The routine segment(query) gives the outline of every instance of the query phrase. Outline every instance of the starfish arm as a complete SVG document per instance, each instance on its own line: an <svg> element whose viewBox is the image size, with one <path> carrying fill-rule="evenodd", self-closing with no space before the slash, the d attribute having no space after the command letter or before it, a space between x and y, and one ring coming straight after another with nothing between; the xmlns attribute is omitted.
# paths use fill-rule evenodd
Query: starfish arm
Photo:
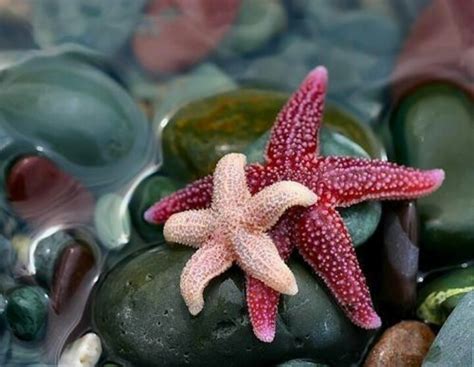
<svg viewBox="0 0 474 367"><path fill-rule="evenodd" d="M250 199L250 192L247 183L245 171L246 158L244 154L232 153L225 156L217 163L214 175L214 189L212 206L217 211L228 208L235 207L237 204Z"/></svg>
<svg viewBox="0 0 474 367"><path fill-rule="evenodd" d="M192 315L197 315L202 309L204 305L203 293L205 288L210 281L230 268L233 262L233 256L228 243L220 237L219 241L211 240L207 242L193 254L183 270L180 281L181 293L189 310Z"/></svg>
<svg viewBox="0 0 474 367"><path fill-rule="evenodd" d="M250 320L253 328L254 333L258 339L264 342L272 342L275 336L276 326L276 319L280 294L276 291L269 287L259 280L251 276L246 276L246 297ZM270 233L270 235L276 246L282 259L287 260L293 250L293 246L290 240L290 229L287 222L292 218L286 214L275 226Z"/></svg>
<svg viewBox="0 0 474 367"><path fill-rule="evenodd" d="M340 215L332 208L320 205L308 211L301 218L295 238L299 252L306 261L324 281L350 319L358 326L369 329L378 328L381 324L380 318L374 311L369 291L364 277L358 263L349 235Z"/></svg>
<svg viewBox="0 0 474 367"><path fill-rule="evenodd" d="M429 194L439 188L444 179L444 170L437 169L424 171L398 165L394 163L378 160L372 160L348 157L326 157L322 163L322 180L324 188L334 196L336 206L349 206L365 200L374 199L412 199Z"/></svg>
<svg viewBox="0 0 474 367"><path fill-rule="evenodd" d="M289 181L280 181L265 188L250 199L249 203L245 209L245 222L250 226L260 229L265 232L275 225L279 219L287 209L296 206L310 206L316 203L318 197L312 191L300 183Z"/></svg>
<svg viewBox="0 0 474 367"><path fill-rule="evenodd" d="M250 233L241 229L233 233L231 239L238 263L245 273L261 281L271 288L281 293L292 295L296 294L298 290L295 278L291 271L281 258L275 245L268 235Z"/></svg>
<svg viewBox="0 0 474 367"><path fill-rule="evenodd" d="M272 130L265 157L268 163L277 164L290 165L302 157L309 154L318 154L318 146L317 146L319 130L322 118L327 84L327 70L320 66L310 72L299 88L292 96L277 117L276 122Z"/></svg>
<svg viewBox="0 0 474 367"><path fill-rule="evenodd" d="M199 247L203 243L209 239L214 227L214 217L210 210L191 210L174 214L165 222L163 233L166 241L173 242L195 247Z"/></svg>
<svg viewBox="0 0 474 367"><path fill-rule="evenodd" d="M171 215L188 210L201 209L208 208L211 202L213 187L212 176L209 175L188 185L184 188L164 198L156 203L145 212L144 217L147 222L157 224L163 224Z"/></svg>

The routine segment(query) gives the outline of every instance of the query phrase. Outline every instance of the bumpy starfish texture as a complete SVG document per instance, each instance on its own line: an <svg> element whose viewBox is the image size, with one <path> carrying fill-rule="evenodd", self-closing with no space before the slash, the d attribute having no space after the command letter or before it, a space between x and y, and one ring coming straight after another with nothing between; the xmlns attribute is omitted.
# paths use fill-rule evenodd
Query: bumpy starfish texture
<svg viewBox="0 0 474 367"><path fill-rule="evenodd" d="M295 206L309 206L316 203L317 197L313 192L299 183L287 181L281 181L267 187L252 197L248 188L244 170L246 159L243 154L228 154L219 161L214 172L212 202L210 209L185 211L173 215L165 222L164 235L166 240L199 248L185 266L181 276L181 293L192 315L197 315L204 307L203 292L209 281L225 271L235 262L250 276L260 281L268 287L278 292L290 295L297 294L297 285L294 276L280 256L272 240L266 233L278 220L288 208Z"/></svg>
<svg viewBox="0 0 474 367"><path fill-rule="evenodd" d="M253 195L266 187L282 180L289 180L299 182L312 190L318 197L317 204L305 209L291 208L269 232L282 258L286 261L295 247L306 261L323 280L349 318L358 326L369 329L378 328L382 323L374 309L366 282L359 265L349 234L336 208L349 206L366 200L377 199L412 199L429 194L437 189L444 179L444 172L438 169L423 171L383 161L346 157L319 157L319 134L327 85L327 70L323 67L318 67L309 74L278 115L266 151L264 165L254 164L246 167L247 182ZM279 297L278 292L268 287L255 277L247 276L247 300L251 321L256 336L262 341L269 342L275 337L276 316ZM163 223L169 216L178 211L209 207L212 190L212 177L208 176L165 198L154 205L145 214L145 218L151 223Z"/></svg>

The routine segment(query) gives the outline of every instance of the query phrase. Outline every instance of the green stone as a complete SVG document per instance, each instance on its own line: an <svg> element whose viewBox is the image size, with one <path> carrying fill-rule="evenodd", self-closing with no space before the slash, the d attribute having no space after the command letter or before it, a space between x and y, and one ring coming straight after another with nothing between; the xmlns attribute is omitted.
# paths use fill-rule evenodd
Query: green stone
<svg viewBox="0 0 474 367"><path fill-rule="evenodd" d="M44 238L39 241L34 252L34 260L35 276L39 283L45 286L50 287L52 279L56 262L62 252L68 245L72 244L74 240L68 232L61 230L53 234Z"/></svg>
<svg viewBox="0 0 474 367"><path fill-rule="evenodd" d="M155 242L163 240L162 226L151 224L145 221L143 216L145 211L162 198L178 190L182 185L176 181L167 177L161 176L159 172L145 179L138 187L134 193L130 204L129 209L134 227L142 238L148 242Z"/></svg>
<svg viewBox="0 0 474 367"><path fill-rule="evenodd" d="M97 234L103 246L110 250L115 250L119 249L129 242L131 230L130 218L127 205L123 197L114 193L109 193L101 196L96 205L94 216L94 221Z"/></svg>
<svg viewBox="0 0 474 367"><path fill-rule="evenodd" d="M189 181L206 175L213 171L216 163L224 155L231 152L243 152L247 146L255 141L271 128L278 113L288 99L288 95L280 93L260 90L240 89L193 102L182 108L164 124L160 132L162 137L164 165L163 171L174 178L185 181ZM371 129L358 121L344 111L334 106L328 106L325 111L324 122L359 145L374 158L381 158L385 156L384 151Z"/></svg>
<svg viewBox="0 0 474 367"><path fill-rule="evenodd" d="M346 208L340 209L340 212L349 231L352 240L355 246L365 243L375 231L381 219L382 208L380 203L375 201L368 201ZM320 134L321 150L321 154L325 156L333 155L336 156L353 156L357 157L370 158L363 148L343 135L337 132L331 127L323 127ZM248 146L246 152L249 162L264 162L263 155L269 136L269 132L267 132L254 143ZM353 131L350 128L345 131ZM325 117L329 119L332 115Z"/></svg>
<svg viewBox="0 0 474 367"><path fill-rule="evenodd" d="M474 291L466 294L442 327L423 362L422 367L451 367L472 366L473 358L474 322Z"/></svg>
<svg viewBox="0 0 474 367"><path fill-rule="evenodd" d="M358 361L374 334L353 325L346 317L322 284L302 262L290 261L289 265L295 275L299 289L298 295L292 297L282 296L277 323L277 334L273 343L262 343L254 337L249 321L244 296L244 279L240 271L232 269L211 282L205 292L205 308L196 318L191 316L179 292L179 280L183 267L193 253L191 248L160 246L122 262L104 277L103 282L99 285L92 305L94 330L99 334L111 361L121 358L133 365L183 365L196 361L210 367L215 366L272 365L293 358L306 358L336 365L349 365Z"/></svg>
<svg viewBox="0 0 474 367"><path fill-rule="evenodd" d="M452 85L437 83L419 88L402 100L391 122L391 126L397 159L402 163L423 169L442 168L446 173L446 178L441 188L434 193L417 201L421 220L421 248L430 259L437 264L462 261L474 258L474 161L472 157L472 148L474 144L474 100L466 93Z"/></svg>
<svg viewBox="0 0 474 367"><path fill-rule="evenodd" d="M418 317L427 322L439 325L443 324L447 318L465 294L474 291L474 264L468 267L451 271L433 280L422 286L418 296L418 302L417 313Z"/></svg>
<svg viewBox="0 0 474 367"><path fill-rule="evenodd" d="M20 339L30 341L39 337L45 324L47 316L47 296L40 287L26 286L12 290L8 295L8 304L6 310L6 314L7 320L14 334Z"/></svg>

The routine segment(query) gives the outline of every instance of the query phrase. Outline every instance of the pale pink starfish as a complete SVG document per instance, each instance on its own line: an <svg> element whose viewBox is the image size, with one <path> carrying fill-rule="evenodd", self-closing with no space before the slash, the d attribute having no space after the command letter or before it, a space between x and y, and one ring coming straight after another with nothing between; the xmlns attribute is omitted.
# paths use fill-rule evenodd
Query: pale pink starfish
<svg viewBox="0 0 474 367"><path fill-rule="evenodd" d="M318 67L309 74L298 90L290 99L277 117L266 151L264 165L256 164L246 167L247 180L251 193L257 193L266 187L282 180L298 181L318 195L318 203L306 209L290 209L271 231L271 236L277 247L282 258L286 261L295 247L306 261L325 282L346 314L355 324L368 329L380 327L381 321L373 307L369 291L359 265L348 231L336 208L349 206L366 200L377 199L413 199L433 192L440 186L444 178L444 172L440 170L423 171L383 161L348 157L323 157L319 155L319 134L327 85L327 70L323 67ZM261 341L270 342L274 339L279 293L249 275L247 279L247 300L251 321L256 335ZM161 200L145 213L146 220L153 223L162 223L173 213L189 209L206 208L210 204L212 189L212 177L208 176Z"/></svg>
<svg viewBox="0 0 474 367"><path fill-rule="evenodd" d="M214 188L212 196L212 203L209 209L184 211L173 215L165 222L164 235L166 240L199 248L185 266L181 276L181 293L192 315L197 315L204 306L203 292L209 281L229 268L235 262L250 276L262 282L275 291L290 295L297 294L297 285L294 276L280 256L272 240L266 233L278 220L287 209L294 206L309 206L315 204L317 197L313 192L299 183L287 181L281 181L267 187L252 197L248 188L245 173L245 156L241 154L228 154L218 162L214 175Z"/></svg>

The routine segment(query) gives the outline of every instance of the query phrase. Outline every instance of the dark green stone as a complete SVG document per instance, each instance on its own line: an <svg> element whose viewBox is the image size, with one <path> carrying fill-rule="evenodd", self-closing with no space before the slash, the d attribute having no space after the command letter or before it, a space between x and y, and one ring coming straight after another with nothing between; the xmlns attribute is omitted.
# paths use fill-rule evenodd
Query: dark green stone
<svg viewBox="0 0 474 367"><path fill-rule="evenodd" d="M446 178L441 188L433 194L419 200L418 205L421 221L421 248L432 261L438 264L466 260L474 258L474 161L472 157L472 149L474 145L474 100L466 93L452 85L439 83L425 86L416 90L402 101L393 117L391 126L397 159L402 163L425 169L434 168L443 168L446 173Z"/></svg>
<svg viewBox="0 0 474 367"><path fill-rule="evenodd" d="M6 310L6 317L12 331L19 339L30 341L39 337L47 318L47 297L40 287L26 286L12 290L8 295L8 302Z"/></svg>
<svg viewBox="0 0 474 367"><path fill-rule="evenodd" d="M176 181L167 177L162 176L158 173L147 178L140 184L134 193L129 208L133 225L143 239L147 241L152 242L163 240L162 230L162 226L152 225L145 221L143 217L145 211L162 198L173 193L181 187L182 185Z"/></svg>
<svg viewBox="0 0 474 367"><path fill-rule="evenodd" d="M422 367L458 367L471 366L473 361L473 357L474 323L474 291L466 294L442 327L423 362Z"/></svg>
<svg viewBox="0 0 474 367"><path fill-rule="evenodd" d="M262 343L253 336L244 297L244 282L241 272L233 269L210 283L205 292L205 307L197 317L191 317L179 291L179 280L183 267L194 251L184 247L160 246L121 263L108 274L99 286L92 306L94 328L99 334L110 359L122 358L134 365L183 365L187 363L205 366L219 366L270 365L294 358L308 358L337 366L346 366L359 360L373 334L353 325L346 317L311 271L299 261L289 261L298 283L299 293L292 297L282 297L277 324L277 334L273 343Z"/></svg>
<svg viewBox="0 0 474 367"><path fill-rule="evenodd" d="M441 325L457 305L464 295L474 290L474 264L468 267L451 271L423 285L418 296L418 302L417 315L423 320L435 324Z"/></svg>

